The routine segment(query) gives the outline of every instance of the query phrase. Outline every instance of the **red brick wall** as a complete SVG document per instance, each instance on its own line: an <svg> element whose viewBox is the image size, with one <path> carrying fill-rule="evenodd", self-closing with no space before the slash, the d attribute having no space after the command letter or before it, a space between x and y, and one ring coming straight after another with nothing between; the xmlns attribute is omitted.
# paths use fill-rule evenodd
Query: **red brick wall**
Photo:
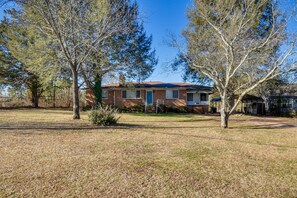
<svg viewBox="0 0 297 198"><path fill-rule="evenodd" d="M91 106L95 101L95 97L92 90L88 89L86 92L86 102L88 106Z"/></svg>
<svg viewBox="0 0 297 198"><path fill-rule="evenodd" d="M165 105L168 106L173 106L180 107L187 106L187 97L186 99L187 95L186 90L179 90L179 99L165 99L166 97L166 92L164 89L164 93Z"/></svg>
<svg viewBox="0 0 297 198"><path fill-rule="evenodd" d="M204 106L200 105L202 106L188 106L190 112L197 113L207 113L209 110L209 105L202 105Z"/></svg>
<svg viewBox="0 0 297 198"><path fill-rule="evenodd" d="M104 99L102 100L103 104L110 105L114 105L114 91L115 93L115 106L121 108L125 106L126 107L130 107L138 104L139 105L144 105L146 100L146 90L141 90L141 98L139 99L123 99L122 96L122 90L108 90L108 99ZM171 106L180 107L187 106L187 95L186 90L180 90L179 93L179 99L166 99L166 90L153 90L153 101L155 106L158 99L164 100L164 104L167 106ZM192 111L196 113L203 113L208 112L209 105L206 106L189 106L190 111ZM87 103L88 105L92 105L94 103L95 99L94 94L93 96L92 91L88 90L86 94Z"/></svg>
<svg viewBox="0 0 297 198"><path fill-rule="evenodd" d="M108 98L102 100L102 103L108 105L114 105L115 102L115 106L120 108L125 107L129 107L137 105L143 105L145 100L145 91L143 90L141 90L141 98L137 99L126 99L122 98L122 90L109 90L108 93ZM115 97L114 95L115 93Z"/></svg>

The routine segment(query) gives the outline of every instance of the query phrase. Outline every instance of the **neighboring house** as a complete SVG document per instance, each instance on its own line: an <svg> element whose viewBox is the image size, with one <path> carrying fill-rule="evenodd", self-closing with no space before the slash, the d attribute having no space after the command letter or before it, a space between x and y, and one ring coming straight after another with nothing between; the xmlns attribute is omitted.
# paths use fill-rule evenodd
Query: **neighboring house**
<svg viewBox="0 0 297 198"><path fill-rule="evenodd" d="M293 92L285 91L287 92L280 92L276 94L271 95L267 97L267 103L265 103L263 99L259 97L251 95L246 95L240 103L236 109L236 113L242 113L254 115L269 115L284 116L289 115L292 113L296 114L297 110L297 94ZM211 109L214 109L219 112L220 110L221 103L221 99L219 98L212 98L211 101Z"/></svg>
<svg viewBox="0 0 297 198"><path fill-rule="evenodd" d="M190 111L197 112L201 113L208 112L209 108L209 96L212 92L212 88L210 87L196 85L185 83L174 83L152 82L144 82L142 83L111 84L109 84L102 86L102 103L107 105L111 105L115 106L119 108L130 107L137 105L141 105L145 106L145 109L149 109L154 112L158 106L163 105L170 107L182 108L183 107L188 107ZM87 91L87 102L89 106L94 102L94 96L91 91Z"/></svg>
<svg viewBox="0 0 297 198"><path fill-rule="evenodd" d="M278 96L272 96L270 97L268 102L269 104L269 110L270 114L275 115L284 115L297 112L297 95L280 95Z"/></svg>
<svg viewBox="0 0 297 198"><path fill-rule="evenodd" d="M265 106L263 101L264 100L260 98L252 95L246 95L239 104L236 109L235 113L241 113L253 115L264 115L265 113ZM221 98L212 98L211 101L211 105L212 109L216 109L212 111L214 112L219 112L221 107ZM235 103L238 99L238 96L235 96Z"/></svg>

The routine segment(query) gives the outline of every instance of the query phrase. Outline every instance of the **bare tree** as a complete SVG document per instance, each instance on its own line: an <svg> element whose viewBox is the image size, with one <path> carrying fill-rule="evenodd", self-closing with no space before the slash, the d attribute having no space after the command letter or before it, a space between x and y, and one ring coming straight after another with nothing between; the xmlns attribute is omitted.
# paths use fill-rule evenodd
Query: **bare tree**
<svg viewBox="0 0 297 198"><path fill-rule="evenodd" d="M227 129L229 116L233 113L244 96L263 83L278 76L297 70L296 59L292 55L296 54L296 37L286 33L286 29L287 20L276 6L277 1L267 0L222 0L218 1L206 0L195 0L193 8L188 10L188 16L190 21L188 27L183 33L186 44L182 45L176 38L170 43L179 49L181 56L186 60L189 67L212 80L219 92L222 101L221 108L221 126ZM233 100L235 95L239 96L237 101Z"/></svg>
<svg viewBox="0 0 297 198"><path fill-rule="evenodd" d="M61 58L67 61L72 73L73 89L73 119L80 119L79 104L79 87L78 83L79 79L79 71L87 58L97 52L98 46L105 42L110 37L119 32L128 31L129 27L129 21L134 21L135 13L135 6L129 2L131 0L26 0L28 1L19 0L17 1L21 7L21 20L33 30L43 38L45 47L50 47L59 48Z"/></svg>

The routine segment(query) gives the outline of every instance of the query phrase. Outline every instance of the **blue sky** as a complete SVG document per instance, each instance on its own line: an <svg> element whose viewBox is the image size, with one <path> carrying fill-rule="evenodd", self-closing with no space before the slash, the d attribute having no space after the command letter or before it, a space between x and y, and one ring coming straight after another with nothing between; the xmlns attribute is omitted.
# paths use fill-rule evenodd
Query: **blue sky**
<svg viewBox="0 0 297 198"><path fill-rule="evenodd" d="M191 5L191 0L138 0L141 16L144 20L144 25L147 33L153 35L153 45L152 47L156 49L156 53L159 58L159 63L151 77L147 80L155 81L174 82L178 82L182 81L182 72L173 72L169 66L169 62L173 60L177 53L176 50L166 45L164 41L168 40L169 38L168 34L170 33L179 34L186 27L187 23L187 19L186 14L187 6Z"/></svg>

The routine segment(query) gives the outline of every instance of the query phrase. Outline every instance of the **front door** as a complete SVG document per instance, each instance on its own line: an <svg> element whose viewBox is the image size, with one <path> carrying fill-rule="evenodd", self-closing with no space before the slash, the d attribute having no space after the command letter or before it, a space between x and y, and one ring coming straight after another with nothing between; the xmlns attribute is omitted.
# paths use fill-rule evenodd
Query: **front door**
<svg viewBox="0 0 297 198"><path fill-rule="evenodd" d="M146 97L147 95L146 99L147 105L152 105L153 103L153 91L148 91L145 93L147 93Z"/></svg>

